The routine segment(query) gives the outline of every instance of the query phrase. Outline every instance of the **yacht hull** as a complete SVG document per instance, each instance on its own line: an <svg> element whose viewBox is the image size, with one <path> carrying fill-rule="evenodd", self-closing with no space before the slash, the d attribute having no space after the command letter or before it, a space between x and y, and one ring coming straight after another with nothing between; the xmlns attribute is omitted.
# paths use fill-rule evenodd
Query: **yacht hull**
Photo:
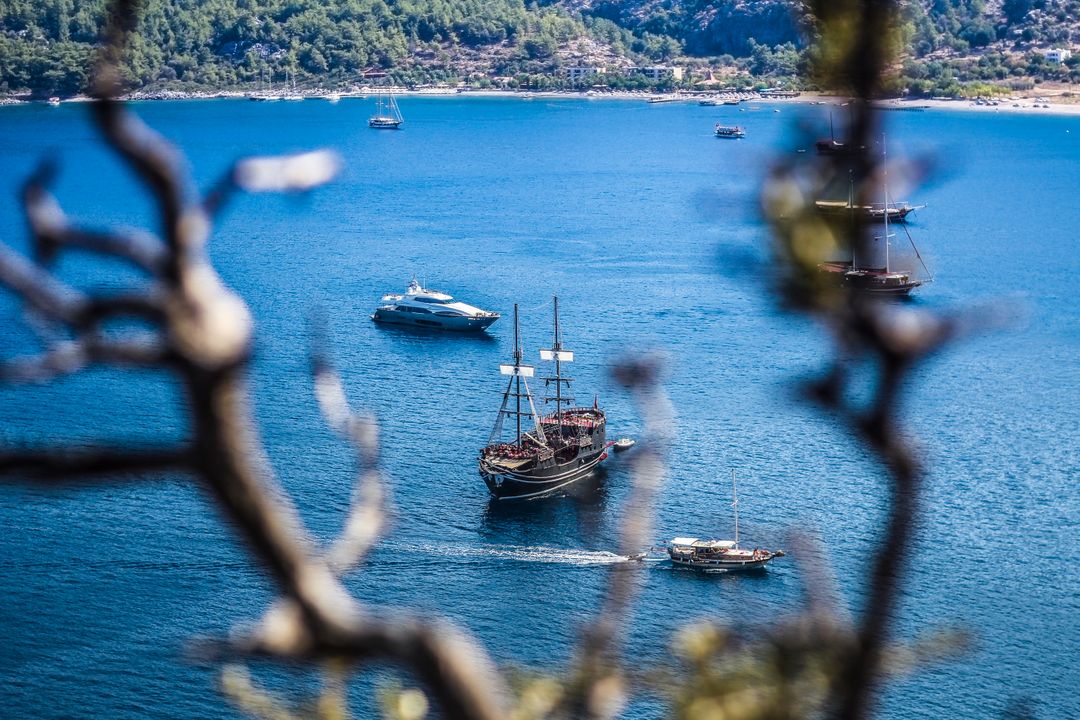
<svg viewBox="0 0 1080 720"><path fill-rule="evenodd" d="M378 308L371 318L378 322L460 332L478 332L484 330L498 319L498 315L479 317L445 317L432 314L421 314L397 311L383 308Z"/></svg>
<svg viewBox="0 0 1080 720"><path fill-rule="evenodd" d="M373 117L369 119L369 127L373 129L398 129L403 122L404 121L391 117Z"/></svg>

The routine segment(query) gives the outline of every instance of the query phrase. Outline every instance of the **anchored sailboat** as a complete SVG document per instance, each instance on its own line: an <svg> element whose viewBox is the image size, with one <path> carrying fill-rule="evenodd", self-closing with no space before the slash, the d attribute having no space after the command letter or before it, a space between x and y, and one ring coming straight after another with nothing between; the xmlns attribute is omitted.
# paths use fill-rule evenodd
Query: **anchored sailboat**
<svg viewBox="0 0 1080 720"><path fill-rule="evenodd" d="M569 393L572 380L562 376L562 363L574 361L573 352L564 348L559 334L558 301L555 297L555 330L552 348L540 350L541 359L555 363L555 376L543 378L547 392L542 400L555 403L555 411L542 417L537 411L528 382L535 374L534 366L522 364L523 355L520 342L517 304L514 309L514 346L513 365L500 365L500 373L510 377L494 427L478 459L478 469L492 495L501 499L522 499L548 495L589 475L600 461L606 459L606 415L595 402L593 407L573 407L574 399ZM504 421L512 416L517 431L512 442L502 442ZM532 425L532 429L522 429L523 419Z"/></svg>
<svg viewBox="0 0 1080 720"><path fill-rule="evenodd" d="M912 205L906 202L896 202L881 204L872 203L868 204L856 204L854 194L854 181L849 177L849 190L846 202L837 200L816 200L815 205L817 211L823 215L830 216L850 217L859 216L862 220L878 222L884 221L897 222L904 222L910 213L926 206L924 205Z"/></svg>
<svg viewBox="0 0 1080 720"><path fill-rule="evenodd" d="M878 265L880 254L868 253L868 259L861 258L857 249L859 238L853 238L850 261L826 261L819 266L822 271L835 274L845 286L861 293L884 296L899 296L909 294L912 290L933 279L912 238L906 224L902 226L915 253L928 277L926 281L916 278L910 272L893 269L891 261L891 238L896 235L889 233L890 214L886 212L882 214L883 226L882 236L874 236L874 241L883 240L884 260L883 265ZM883 208L889 208L887 165L883 140Z"/></svg>
<svg viewBox="0 0 1080 720"><path fill-rule="evenodd" d="M376 129L397 129L402 125L404 121L394 96L391 92L387 91L378 93L376 104L376 113L369 120L369 127Z"/></svg>
<svg viewBox="0 0 1080 720"><path fill-rule="evenodd" d="M820 139L816 141L815 146L818 154L821 155L833 156L838 155L845 156L851 154L851 149L846 142L837 140L835 137L832 112L830 111L829 115L830 125L830 135L829 139Z"/></svg>
<svg viewBox="0 0 1080 720"><path fill-rule="evenodd" d="M738 502L735 469L732 470L734 527L735 540L703 540L695 538L681 537L674 538L668 545L667 550L673 564L716 572L727 572L763 569L772 558L785 556L782 550L772 551L760 548L746 550L739 547Z"/></svg>

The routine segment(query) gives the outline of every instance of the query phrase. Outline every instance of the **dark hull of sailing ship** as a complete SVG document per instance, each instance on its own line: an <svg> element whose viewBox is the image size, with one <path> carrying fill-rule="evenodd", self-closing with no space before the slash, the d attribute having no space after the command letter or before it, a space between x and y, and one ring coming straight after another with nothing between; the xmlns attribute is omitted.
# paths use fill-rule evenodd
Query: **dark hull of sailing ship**
<svg viewBox="0 0 1080 720"><path fill-rule="evenodd" d="M542 424L548 447L540 447L528 434L527 446L521 454L514 445L504 444L489 446L482 451L479 462L479 470L491 494L499 499L524 499L552 494L591 474L599 463L606 459L606 420L603 411L593 408L575 408L563 411L563 427L561 435L556 416L543 417Z"/></svg>
<svg viewBox="0 0 1080 720"><path fill-rule="evenodd" d="M907 295L913 290L923 284L922 280L913 279L909 273L879 269L852 269L852 262L831 261L820 264L820 270L835 276L846 287L863 294L898 297Z"/></svg>
<svg viewBox="0 0 1080 720"><path fill-rule="evenodd" d="M555 332L552 348L541 350L541 359L554 362L555 376L542 378L547 389L543 401L556 403L556 412L541 416L536 410L527 379L534 376L534 367L523 364L519 339L517 309L515 305L515 335L514 364L500 366L501 373L510 377L494 428L478 459L478 470L491 494L497 499L529 499L553 494L590 475L599 463L606 459L606 416L594 400L593 407L572 407L573 398L569 393L572 380L562 375L561 364L573 361L573 353L562 346L559 334L557 297L554 302ZM502 442L503 421L511 417L517 428L512 442ZM522 427L523 419L533 424L531 431Z"/></svg>
<svg viewBox="0 0 1080 720"><path fill-rule="evenodd" d="M818 140L815 144L816 150L819 155L830 156L847 156L853 154L853 149L846 143L831 138Z"/></svg>

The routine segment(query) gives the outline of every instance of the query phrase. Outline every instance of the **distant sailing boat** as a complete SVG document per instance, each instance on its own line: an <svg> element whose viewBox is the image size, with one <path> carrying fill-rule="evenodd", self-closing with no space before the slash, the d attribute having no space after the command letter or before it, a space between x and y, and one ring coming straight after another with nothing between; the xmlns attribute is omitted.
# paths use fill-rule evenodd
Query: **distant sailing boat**
<svg viewBox="0 0 1080 720"><path fill-rule="evenodd" d="M835 137L832 112L830 111L829 117L830 123L830 135L829 139L820 139L816 141L815 146L818 154L831 156L838 155L848 155L851 150L847 143L837 140Z"/></svg>
<svg viewBox="0 0 1080 720"><path fill-rule="evenodd" d="M394 96L391 92L388 91L379 93L376 104L376 113L369 120L369 127L376 129L398 129L404 121Z"/></svg>
<svg viewBox="0 0 1080 720"><path fill-rule="evenodd" d="M280 96L274 93L272 79L273 73L272 69L268 74L268 89L264 92L262 85L263 74L260 69L259 81L259 85L257 93L249 96L249 100L256 101L276 101L280 99Z"/></svg>
<svg viewBox="0 0 1080 720"><path fill-rule="evenodd" d="M886 212L881 216L884 222L882 236L875 236L875 240L884 240L884 266L875 266L872 258L865 262L859 256L857 249L859 238L853 240L851 261L830 261L822 263L819 267L823 271L836 274L845 286L859 292L873 295L896 296L907 295L914 289L922 285L924 281L913 277L910 272L895 270L891 267L890 239L895 236L889 234L890 213ZM887 165L883 139L883 208L890 208L887 183ZM931 281L933 280L905 224L904 230L919 260Z"/></svg>
<svg viewBox="0 0 1080 720"><path fill-rule="evenodd" d="M290 101L301 101L305 98L297 93L296 86L295 75L292 76L290 87L290 77L289 70L286 68L286 74L285 93L282 97L283 100Z"/></svg>

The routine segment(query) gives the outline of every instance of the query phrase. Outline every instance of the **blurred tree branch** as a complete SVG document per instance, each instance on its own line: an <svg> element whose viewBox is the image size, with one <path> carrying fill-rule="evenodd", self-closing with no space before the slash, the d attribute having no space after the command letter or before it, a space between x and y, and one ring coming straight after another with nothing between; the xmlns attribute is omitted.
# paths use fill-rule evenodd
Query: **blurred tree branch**
<svg viewBox="0 0 1080 720"><path fill-rule="evenodd" d="M487 654L471 637L448 623L408 613L370 614L343 587L340 578L360 565L386 527L388 502L380 473L378 428L372 418L352 412L320 337L313 342L312 365L316 399L327 424L353 447L358 465L352 503L339 537L325 550L315 546L273 474L251 415L247 384L253 327L247 305L220 280L206 253L214 222L237 192L306 192L332 179L339 162L330 152L239 160L202 198L192 189L180 153L120 103L119 66L138 18L139 2L118 0L112 4L94 79L93 117L106 142L137 174L156 200L160 226L154 231L88 231L73 225L49 189L57 169L47 161L27 180L22 197L34 245L31 259L0 243L0 281L57 332L38 355L0 362L0 381L41 382L95 365L162 369L177 377L185 390L193 437L181 446L142 449L99 447L0 448L0 479L61 485L152 473L187 474L204 486L270 572L282 595L253 627L199 647L203 659L238 662L257 657L310 664L323 670L327 683L312 712L297 712L256 686L241 664L223 670L222 689L242 710L263 717L345 717L345 678L363 663L395 662L421 681L447 719L615 718L642 679L623 670L621 644L642 572L640 563L613 564L595 618L583 633L566 676L532 678L512 700ZM812 1L818 39L816 76L823 86L854 97L845 138L854 153L812 164L785 161L775 168L762 196L782 270L778 293L786 307L818 318L833 333L835 358L825 375L807 384L806 394L853 433L889 472L890 511L878 549L871 561L866 604L854 621L845 613L826 566L799 561L807 597L807 610L760 631L739 631L706 623L686 627L675 643L688 672L665 679L679 718L804 718L826 713L845 720L868 718L882 675L933 654L933 642L909 650L888 645L917 511L922 468L899 426L904 384L917 364L967 328L961 320L875 302L824 281L817 269L826 252L856 243L862 226L830 226L813 213L815 192L849 168L860 183L874 174L878 160L868 152L879 125L870 103L895 56L894 3L884 0ZM630 556L649 544L674 416L660 382L661 362L648 357L618 364L612 374L631 393L645 422L646 437L634 459L632 490L620 527L620 552ZM141 271L147 284L137 292L108 296L90 295L68 285L49 271L54 260L72 250L118 259ZM848 399L850 359L867 359L876 369L877 383L871 403L859 407ZM409 691L389 693L385 706L392 717L419 718L427 711L426 696ZM812 540L794 537L795 558L822 557ZM140 330L104 330L115 319L141 321Z"/></svg>

